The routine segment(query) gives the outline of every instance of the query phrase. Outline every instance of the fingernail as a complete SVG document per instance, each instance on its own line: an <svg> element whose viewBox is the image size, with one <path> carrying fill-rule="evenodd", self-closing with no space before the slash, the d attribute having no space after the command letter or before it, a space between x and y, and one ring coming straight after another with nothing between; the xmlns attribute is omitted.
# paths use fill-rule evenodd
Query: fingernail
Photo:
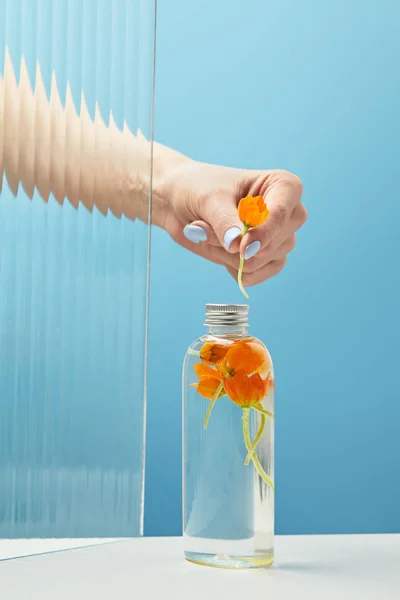
<svg viewBox="0 0 400 600"><path fill-rule="evenodd" d="M254 241L247 246L245 252L245 259L247 260L255 256L260 249L261 245L259 241Z"/></svg>
<svg viewBox="0 0 400 600"><path fill-rule="evenodd" d="M229 249L230 246L234 240L238 238L241 234L241 230L237 227L231 227L231 228L227 230L224 236L224 243L226 248Z"/></svg>
<svg viewBox="0 0 400 600"><path fill-rule="evenodd" d="M192 242L197 243L208 240L207 239L207 234L204 228L199 226L191 225L187 225L184 229L184 234L187 239Z"/></svg>

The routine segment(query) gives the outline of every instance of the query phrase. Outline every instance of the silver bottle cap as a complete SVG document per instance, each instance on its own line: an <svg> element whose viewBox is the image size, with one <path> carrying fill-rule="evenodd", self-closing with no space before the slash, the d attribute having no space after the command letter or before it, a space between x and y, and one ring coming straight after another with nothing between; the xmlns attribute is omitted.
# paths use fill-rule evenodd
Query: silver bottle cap
<svg viewBox="0 0 400 600"><path fill-rule="evenodd" d="M248 322L249 305L233 304L206 304L206 318L205 325L208 326L218 325L223 326L236 326L240 325L247 326Z"/></svg>

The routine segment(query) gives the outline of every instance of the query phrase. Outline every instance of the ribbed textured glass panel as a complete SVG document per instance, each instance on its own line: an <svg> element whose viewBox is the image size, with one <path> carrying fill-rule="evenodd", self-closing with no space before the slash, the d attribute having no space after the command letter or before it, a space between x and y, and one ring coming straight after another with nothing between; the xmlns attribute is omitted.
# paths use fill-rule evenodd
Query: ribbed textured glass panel
<svg viewBox="0 0 400 600"><path fill-rule="evenodd" d="M3 0L0 4L0 161L2 181L0 208L0 538L61 537L109 537L134 536L142 534L148 257L148 216L151 173L152 96L155 0Z"/></svg>

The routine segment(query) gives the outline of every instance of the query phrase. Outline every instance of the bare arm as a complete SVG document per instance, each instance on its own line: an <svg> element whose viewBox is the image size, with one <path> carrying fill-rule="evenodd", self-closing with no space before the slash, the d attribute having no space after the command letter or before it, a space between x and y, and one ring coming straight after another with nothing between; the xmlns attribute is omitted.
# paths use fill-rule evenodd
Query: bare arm
<svg viewBox="0 0 400 600"><path fill-rule="evenodd" d="M36 188L46 203L51 192L61 205L66 197L76 208L81 201L90 212L95 205L104 215L109 210L118 217L123 214L132 219L147 220L150 179L150 167L151 151L150 142L139 133L136 137L129 129L119 130L111 118L109 126L105 124L97 106L94 121L90 117L83 94L81 100L81 109L78 115L68 86L65 106L62 105L54 75L52 81L50 99L47 98L39 65L37 66L35 91L33 92L24 60L21 61L20 81L18 86L8 50L5 53L4 79L0 77L0 189L4 172L11 190L16 196L20 184L31 199ZM179 160L180 154L155 144L153 181L162 181L166 172Z"/></svg>
<svg viewBox="0 0 400 600"><path fill-rule="evenodd" d="M153 144L154 160L151 170L151 145L141 134L135 135L127 129L119 130L111 118L108 126L104 123L97 108L92 121L82 96L78 115L68 88L65 106L61 103L54 76L48 100L38 65L34 92L31 87L25 63L21 62L20 82L18 86L10 58L6 51L4 77L0 79L0 190L4 172L12 192L16 195L21 184L30 198L36 189L46 202L51 192L61 205L66 197L76 208L81 201L90 212L95 205L104 215L109 210L119 218L122 214L131 219L148 220L151 177L153 190L152 223L165 229L177 243L208 260L224 265L235 279L245 257L243 282L245 286L257 284L279 273L286 263L288 253L295 247L295 232L306 222L307 212L301 201L302 191L301 181L293 174L279 170L260 171L236 169L196 162L160 144ZM243 237L237 207L240 199L246 195L263 196L271 213L265 223L252 229Z"/></svg>

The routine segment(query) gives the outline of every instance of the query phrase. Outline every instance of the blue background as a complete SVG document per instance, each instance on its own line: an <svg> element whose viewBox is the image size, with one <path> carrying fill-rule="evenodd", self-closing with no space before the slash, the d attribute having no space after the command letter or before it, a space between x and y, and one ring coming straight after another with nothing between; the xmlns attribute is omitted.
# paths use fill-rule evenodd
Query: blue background
<svg viewBox="0 0 400 600"><path fill-rule="evenodd" d="M156 139L201 160L249 168L283 168L297 173L304 182L304 199L310 219L298 237L298 246L281 276L251 290L251 331L269 346L276 365L276 531L280 533L400 532L400 396L398 380L400 326L399 241L400 213L399 182L400 162L400 4L397 0L275 1L159 0L156 114ZM150 330L150 355L145 529L148 535L181 533L181 365L187 345L202 333L204 303L243 301L233 280L221 269L177 247L164 232L157 230L153 234Z"/></svg>

